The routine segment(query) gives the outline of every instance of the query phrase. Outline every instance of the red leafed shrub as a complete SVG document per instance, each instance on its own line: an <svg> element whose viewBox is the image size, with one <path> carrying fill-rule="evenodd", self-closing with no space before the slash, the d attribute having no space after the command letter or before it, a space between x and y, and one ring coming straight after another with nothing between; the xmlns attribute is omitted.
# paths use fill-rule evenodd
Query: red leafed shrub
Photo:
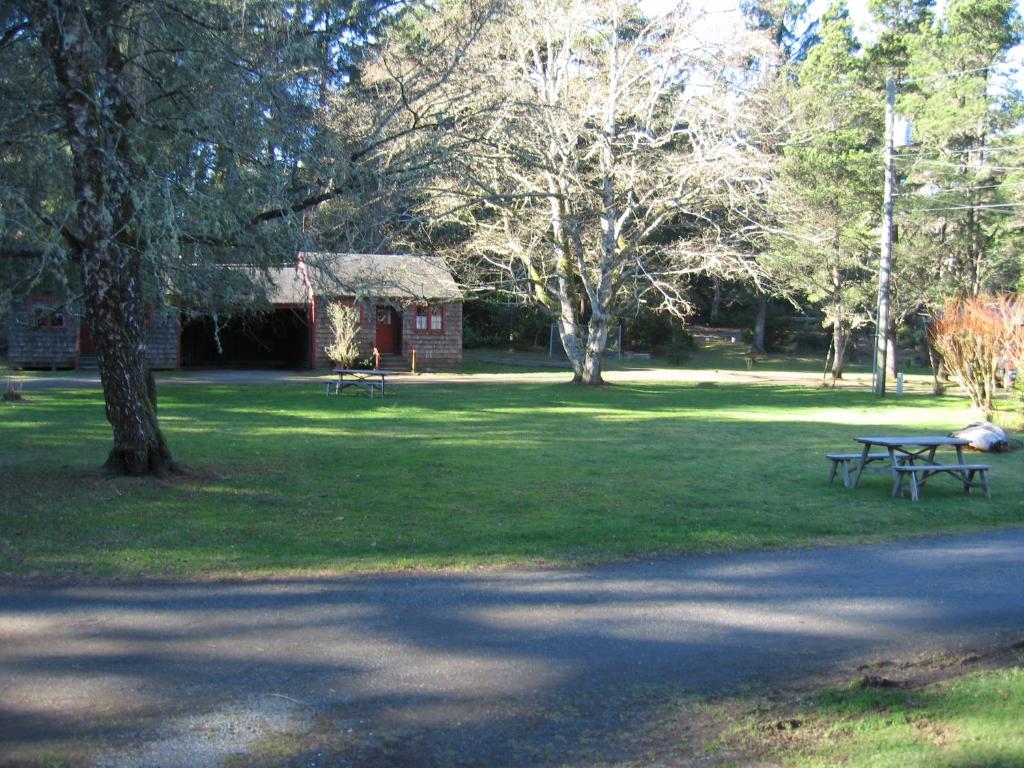
<svg viewBox="0 0 1024 768"><path fill-rule="evenodd" d="M930 341L937 352L941 355L950 374L966 389L973 404L990 420L993 412L993 398L999 370L1006 365L1019 365L1024 349L1024 299L1012 293L961 298L950 301L934 319L930 327Z"/></svg>

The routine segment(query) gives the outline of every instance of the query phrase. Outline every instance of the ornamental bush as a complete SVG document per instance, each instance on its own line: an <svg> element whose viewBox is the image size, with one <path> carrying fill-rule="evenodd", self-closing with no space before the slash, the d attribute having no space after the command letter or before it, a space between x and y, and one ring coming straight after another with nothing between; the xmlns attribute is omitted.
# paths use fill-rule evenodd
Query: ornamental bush
<svg viewBox="0 0 1024 768"><path fill-rule="evenodd" d="M339 302L334 302L328 306L328 316L332 327L334 342L323 350L339 367L346 368L352 367L358 359L359 354L356 339L359 328L359 310L353 306L348 306Z"/></svg>
<svg viewBox="0 0 1024 768"><path fill-rule="evenodd" d="M993 413L993 398L1001 367L1011 363L1018 367L1024 350L1024 300L1012 293L961 298L950 301L932 321L929 334L932 345L941 356L949 373L966 389L973 404L990 420Z"/></svg>

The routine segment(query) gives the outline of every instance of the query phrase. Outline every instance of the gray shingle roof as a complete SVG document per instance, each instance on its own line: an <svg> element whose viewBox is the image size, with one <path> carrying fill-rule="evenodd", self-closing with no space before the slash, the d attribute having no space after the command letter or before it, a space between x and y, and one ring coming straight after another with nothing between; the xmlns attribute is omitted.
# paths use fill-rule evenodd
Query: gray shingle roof
<svg viewBox="0 0 1024 768"><path fill-rule="evenodd" d="M304 278L296 267L285 267L269 270L269 283L262 276L254 277L254 281L264 286L265 294L267 301L274 305L288 304L305 305L310 300Z"/></svg>
<svg viewBox="0 0 1024 768"><path fill-rule="evenodd" d="M315 294L319 296L348 296L383 297L404 300L457 300L462 296L459 288L441 257L409 254L380 255L376 254L315 253L299 253L300 260L304 263ZM282 275L282 287L294 286L294 280Z"/></svg>
<svg viewBox="0 0 1024 768"><path fill-rule="evenodd" d="M379 255L306 252L299 254L300 265L269 269L264 271L240 267L228 267L203 284L205 303L218 306L245 305L265 298L270 304L305 305L309 300L309 287L317 297L339 297L390 298L399 301L453 301L461 298L461 293L450 272L440 257L413 255Z"/></svg>

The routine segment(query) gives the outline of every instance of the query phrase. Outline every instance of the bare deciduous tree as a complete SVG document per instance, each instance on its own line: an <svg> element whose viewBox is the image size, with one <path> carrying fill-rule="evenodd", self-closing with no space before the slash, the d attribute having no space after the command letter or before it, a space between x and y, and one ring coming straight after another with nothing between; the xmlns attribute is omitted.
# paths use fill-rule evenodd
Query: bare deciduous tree
<svg viewBox="0 0 1024 768"><path fill-rule="evenodd" d="M454 117L449 133L448 180L432 201L472 231L468 249L485 279L528 296L552 310L577 383L598 384L609 327L615 317L634 312L642 305L682 316L688 311L687 282L697 273L730 275L753 269L742 239L751 209L766 192L768 156L758 149L757 121L749 118L749 57L764 41L754 33L742 33L725 43L711 42L696 10L679 4L662 15L646 18L630 0L524 0L513 5L506 18L490 27L464 71L475 95L467 114Z"/></svg>

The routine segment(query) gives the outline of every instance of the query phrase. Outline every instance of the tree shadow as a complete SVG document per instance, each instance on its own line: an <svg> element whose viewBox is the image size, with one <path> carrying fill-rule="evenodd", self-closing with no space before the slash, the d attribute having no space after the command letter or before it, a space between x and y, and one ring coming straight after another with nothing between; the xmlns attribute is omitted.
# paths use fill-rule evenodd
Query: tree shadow
<svg viewBox="0 0 1024 768"><path fill-rule="evenodd" d="M827 452L859 449L853 438L869 432L949 432L948 414L923 395L881 403L868 392L732 385L630 384L603 390L545 383L484 387L408 386L383 399L328 397L303 385L174 387L162 399L163 425L178 459L194 469L189 476L169 482L112 480L87 475L107 448L98 393L61 395L31 411L3 415L12 450L0 466L7 480L0 491L0 514L12 559L3 570L107 575L319 569L537 561L572 563L679 552L798 544L1024 523L1024 453L991 456L993 500L963 496L958 485L941 477L927 487L919 504L890 498L891 478L867 474L856 493L828 481Z"/></svg>
<svg viewBox="0 0 1024 768"><path fill-rule="evenodd" d="M646 726L679 697L711 696L746 685L786 685L867 657L962 645L996 633L1024 632L1024 594L1014 586L1024 581L1024 530L869 547L678 558L577 570L405 575L196 584L151 584L5 589L0 593L0 680L0 742L10 754L28 754L38 743L59 749L92 742L135 753L167 737L168 723L185 713L216 713L227 704L276 695L299 703L306 717L279 764L442 765L560 765L644 759Z"/></svg>

